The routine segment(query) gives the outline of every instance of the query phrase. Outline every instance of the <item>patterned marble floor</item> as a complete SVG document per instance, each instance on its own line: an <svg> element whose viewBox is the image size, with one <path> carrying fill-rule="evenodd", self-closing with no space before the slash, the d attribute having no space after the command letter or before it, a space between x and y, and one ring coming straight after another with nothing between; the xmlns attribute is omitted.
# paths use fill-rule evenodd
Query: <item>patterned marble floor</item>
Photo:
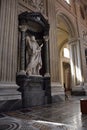
<svg viewBox="0 0 87 130"><path fill-rule="evenodd" d="M35 107L27 109L25 109L18 111L3 113L0 114L0 130L87 130L87 115L82 115L80 111L80 98L82 98L83 97L79 97L77 98L72 98L64 102L58 103L53 104L44 106L42 107Z"/></svg>

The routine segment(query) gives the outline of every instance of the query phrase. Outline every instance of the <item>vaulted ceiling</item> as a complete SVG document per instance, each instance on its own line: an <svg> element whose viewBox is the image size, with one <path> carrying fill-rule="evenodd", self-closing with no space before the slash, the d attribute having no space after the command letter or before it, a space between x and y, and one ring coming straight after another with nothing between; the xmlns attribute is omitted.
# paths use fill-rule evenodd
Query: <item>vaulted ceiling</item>
<svg viewBox="0 0 87 130"><path fill-rule="evenodd" d="M59 15L57 18L58 23L57 21L57 40L59 48L64 42L66 42L69 36L69 32L67 28L67 26L64 21Z"/></svg>

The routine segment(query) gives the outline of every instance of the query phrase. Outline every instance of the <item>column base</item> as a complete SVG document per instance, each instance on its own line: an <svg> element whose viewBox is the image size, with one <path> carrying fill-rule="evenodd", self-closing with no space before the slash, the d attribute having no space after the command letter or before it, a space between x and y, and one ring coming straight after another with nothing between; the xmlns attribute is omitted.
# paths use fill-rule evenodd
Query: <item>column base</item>
<svg viewBox="0 0 87 130"><path fill-rule="evenodd" d="M1 102L3 100L8 100L21 99L21 93L17 91L18 87L19 86L15 83L0 83L0 98Z"/></svg>
<svg viewBox="0 0 87 130"><path fill-rule="evenodd" d="M18 87L16 84L17 83L0 83L0 112L9 111L16 110L21 108L21 93L17 91Z"/></svg>
<svg viewBox="0 0 87 130"><path fill-rule="evenodd" d="M56 102L60 102L65 100L65 95L64 88L60 83L56 82L52 82L51 85L52 98L52 102L55 103Z"/></svg>

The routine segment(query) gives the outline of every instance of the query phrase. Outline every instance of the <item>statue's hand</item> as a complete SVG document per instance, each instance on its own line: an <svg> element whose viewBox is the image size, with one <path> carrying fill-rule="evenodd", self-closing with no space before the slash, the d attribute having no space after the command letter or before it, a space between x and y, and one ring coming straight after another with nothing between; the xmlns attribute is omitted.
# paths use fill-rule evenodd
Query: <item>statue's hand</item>
<svg viewBox="0 0 87 130"><path fill-rule="evenodd" d="M42 43L35 52L36 53L41 52L41 49L43 45Z"/></svg>
<svg viewBox="0 0 87 130"><path fill-rule="evenodd" d="M43 46L43 44L41 44L40 47L41 49Z"/></svg>
<svg viewBox="0 0 87 130"><path fill-rule="evenodd" d="M41 47L42 49L43 44L41 44L38 49L39 50L41 51Z"/></svg>

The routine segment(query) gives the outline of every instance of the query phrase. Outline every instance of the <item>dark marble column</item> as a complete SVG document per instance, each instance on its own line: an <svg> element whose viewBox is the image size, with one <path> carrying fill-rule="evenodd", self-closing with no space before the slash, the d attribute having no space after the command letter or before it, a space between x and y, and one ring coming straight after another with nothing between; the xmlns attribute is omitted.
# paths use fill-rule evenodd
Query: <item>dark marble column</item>
<svg viewBox="0 0 87 130"><path fill-rule="evenodd" d="M21 38L20 51L20 72L21 74L25 74L25 45L26 47L25 43L26 45L25 40L25 33L27 28L25 27L27 26L20 26L21 34Z"/></svg>
<svg viewBox="0 0 87 130"><path fill-rule="evenodd" d="M51 90L51 85L50 76L50 72L49 59L49 47L48 40L48 36L44 36L45 44L45 70L44 81L45 95L45 103L49 104L52 103Z"/></svg>
<svg viewBox="0 0 87 130"><path fill-rule="evenodd" d="M49 62L49 49L48 40L48 36L44 36L45 44L45 76L50 76L49 71L50 71Z"/></svg>

